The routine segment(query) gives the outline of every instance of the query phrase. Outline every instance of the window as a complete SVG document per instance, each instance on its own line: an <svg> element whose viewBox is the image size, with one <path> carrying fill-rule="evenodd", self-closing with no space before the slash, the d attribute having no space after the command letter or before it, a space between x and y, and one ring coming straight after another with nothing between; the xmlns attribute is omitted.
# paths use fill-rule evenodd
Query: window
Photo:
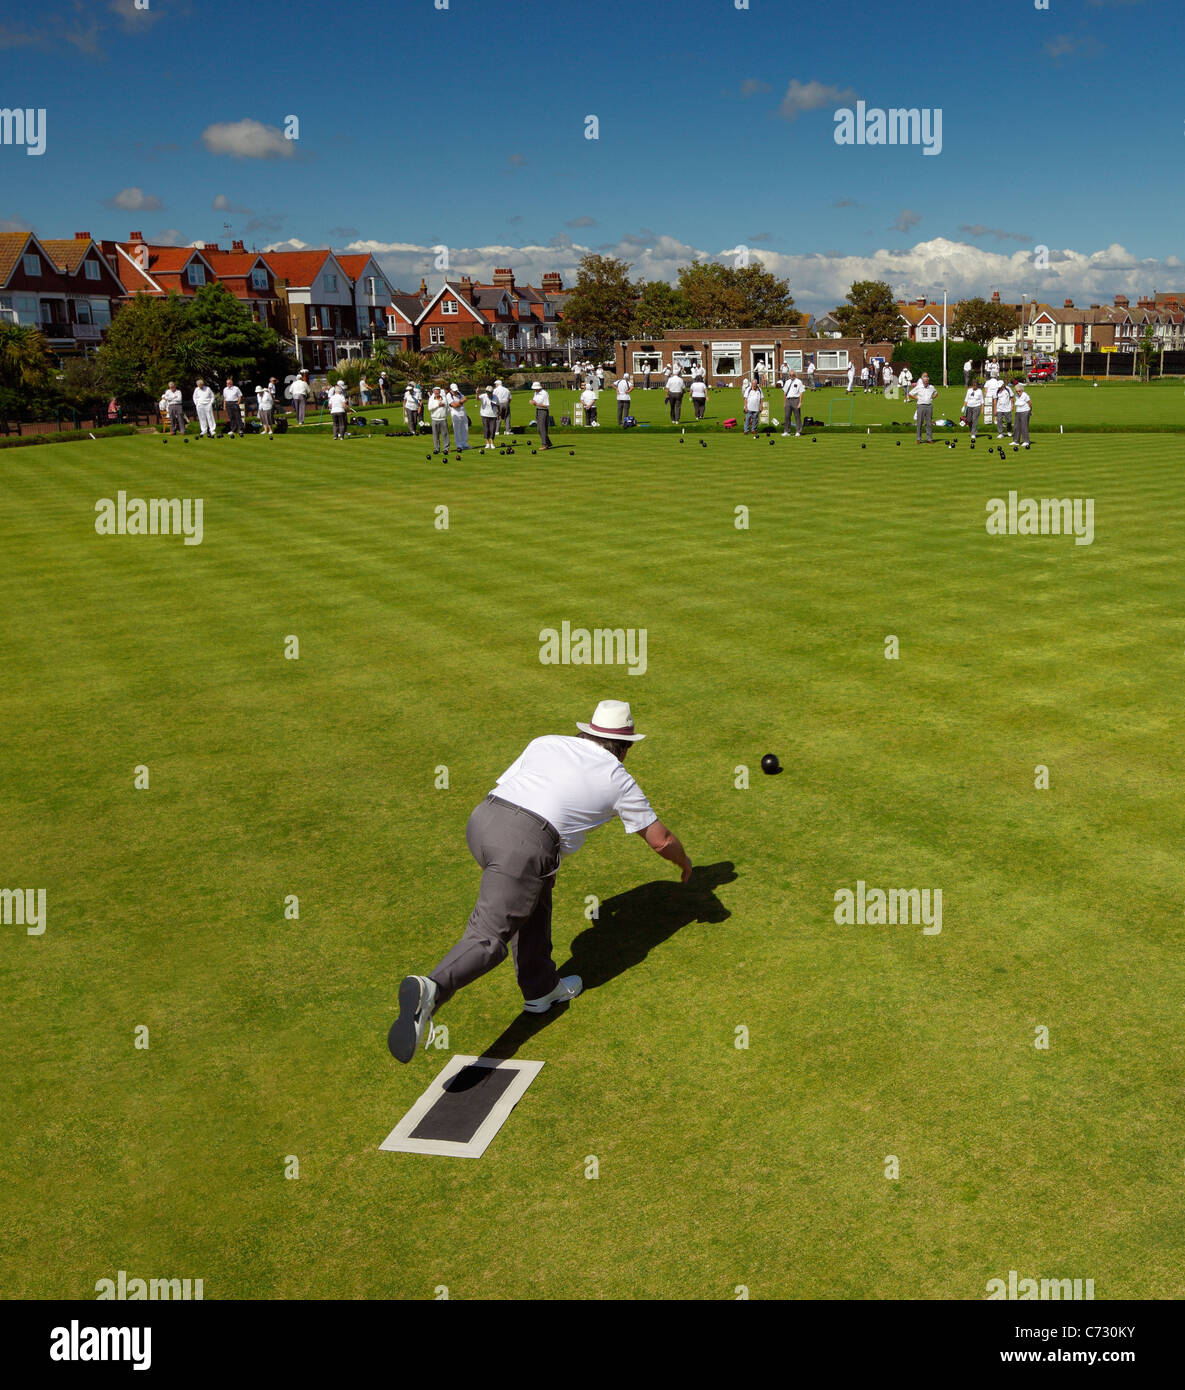
<svg viewBox="0 0 1185 1390"><path fill-rule="evenodd" d="M454 315L458 313L458 302L454 299L450 299L446 298L441 301L441 312L446 315L450 314Z"/></svg>
<svg viewBox="0 0 1185 1390"><path fill-rule="evenodd" d="M918 341L934 341L938 339L940 334L940 325L920 325L918 331Z"/></svg>
<svg viewBox="0 0 1185 1390"><path fill-rule="evenodd" d="M85 300L79 300L74 303L75 313L75 321L81 324L90 324L92 320L91 306L89 301Z"/></svg>
<svg viewBox="0 0 1185 1390"><path fill-rule="evenodd" d="M23 256L23 265L25 273L30 276L39 276L41 272L40 261L39 257L33 253L28 253Z"/></svg>
<svg viewBox="0 0 1185 1390"><path fill-rule="evenodd" d="M191 261L187 268L187 277L188 283L192 286L199 287L205 284L204 270L203 266L197 261Z"/></svg>
<svg viewBox="0 0 1185 1390"><path fill-rule="evenodd" d="M634 374L643 374L648 370L654 373L661 372L661 356L653 350L646 350L642 351L635 351L632 356Z"/></svg>
<svg viewBox="0 0 1185 1390"><path fill-rule="evenodd" d="M751 348L751 366L755 369L760 367L764 373L772 370L774 363L774 349L772 345Z"/></svg>
<svg viewBox="0 0 1185 1390"><path fill-rule="evenodd" d="M35 325L39 323L39 316L37 300L34 296L24 295L13 295L11 296L0 296L0 311L9 311L15 316L17 323L25 325Z"/></svg>
<svg viewBox="0 0 1185 1390"><path fill-rule="evenodd" d="M109 326L111 322L110 300L106 299L91 299L92 320L95 324L104 327Z"/></svg>
<svg viewBox="0 0 1185 1390"><path fill-rule="evenodd" d="M683 374L689 374L695 369L702 365L702 351L685 347L681 347L672 353L673 364L679 367Z"/></svg>
<svg viewBox="0 0 1185 1390"><path fill-rule="evenodd" d="M85 270L85 278L97 281L100 277L100 268L98 262L92 259L89 259L84 262Z"/></svg>
<svg viewBox="0 0 1185 1390"><path fill-rule="evenodd" d="M251 280L253 288L266 291L268 287L267 274L266 270L262 267L256 266L252 271Z"/></svg>
<svg viewBox="0 0 1185 1390"><path fill-rule="evenodd" d="M715 342L711 344L712 364L712 375L717 376L734 376L740 374L740 362L741 346L738 342Z"/></svg>
<svg viewBox="0 0 1185 1390"><path fill-rule="evenodd" d="M444 327L439 325L432 325L430 328L430 336L429 340L430 344L442 344L445 342Z"/></svg>
<svg viewBox="0 0 1185 1390"><path fill-rule="evenodd" d="M817 355L816 365L820 371L833 370L846 370L849 363L849 350L820 350Z"/></svg>
<svg viewBox="0 0 1185 1390"><path fill-rule="evenodd" d="M803 366L803 356L801 351L793 351L783 350L783 369L788 370L802 371Z"/></svg>
<svg viewBox="0 0 1185 1390"><path fill-rule="evenodd" d="M323 278L326 291L331 292L336 292L337 288L337 278L336 274L325 274Z"/></svg>

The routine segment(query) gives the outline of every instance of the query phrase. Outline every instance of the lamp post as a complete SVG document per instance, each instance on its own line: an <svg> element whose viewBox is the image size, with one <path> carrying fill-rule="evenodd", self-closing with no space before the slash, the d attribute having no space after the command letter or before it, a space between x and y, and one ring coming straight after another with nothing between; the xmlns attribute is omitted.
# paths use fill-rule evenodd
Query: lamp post
<svg viewBox="0 0 1185 1390"><path fill-rule="evenodd" d="M947 287L943 285L943 321L942 332L943 354L943 384L944 388L948 386L947 343Z"/></svg>
<svg viewBox="0 0 1185 1390"><path fill-rule="evenodd" d="M374 319L375 301L375 292L376 276L367 276L371 311L370 318L372 357L373 359L375 352L375 323Z"/></svg>

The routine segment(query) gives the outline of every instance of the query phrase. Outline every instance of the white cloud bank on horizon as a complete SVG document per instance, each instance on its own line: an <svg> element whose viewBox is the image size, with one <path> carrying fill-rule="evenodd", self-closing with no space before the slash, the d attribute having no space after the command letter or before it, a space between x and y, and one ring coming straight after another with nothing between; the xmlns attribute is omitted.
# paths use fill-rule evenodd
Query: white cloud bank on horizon
<svg viewBox="0 0 1185 1390"><path fill-rule="evenodd" d="M820 314L842 303L852 282L865 279L888 280L900 299L925 294L940 300L944 283L950 299L989 295L997 288L1004 299L1019 300L1022 292L1059 305L1067 297L1079 305L1110 302L1115 294L1137 295L1178 287L1185 289L1185 264L1175 255L1162 260L1136 257L1117 242L1092 252L1050 247L1048 268L1034 268L1034 247L1001 252L938 236L901 249L881 248L868 255L822 252L787 254L765 248L750 251L750 256L787 281L799 308ZM520 282L538 285L544 272L560 271L566 288L575 283L579 259L591 250L630 261L632 277L675 282L678 266L697 260L732 261L740 246L709 252L668 236L637 234L608 245L587 246L564 239L560 245L506 244L449 248L451 279L466 275L489 282L496 266L512 266ZM340 248L347 253L373 253L396 289L415 292L422 276L436 290L444 277L435 267L437 248L410 243L359 239ZM303 249L306 243L295 239L274 243L268 249Z"/></svg>

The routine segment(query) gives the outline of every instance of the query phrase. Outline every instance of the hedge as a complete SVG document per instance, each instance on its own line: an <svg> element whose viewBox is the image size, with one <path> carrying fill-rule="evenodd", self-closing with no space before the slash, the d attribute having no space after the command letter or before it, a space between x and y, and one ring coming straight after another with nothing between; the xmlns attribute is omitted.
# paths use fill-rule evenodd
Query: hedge
<svg viewBox="0 0 1185 1390"><path fill-rule="evenodd" d="M920 343L906 341L895 345L891 361L894 367L908 364L916 380L924 372L928 373L932 382L942 382L943 345L941 341ZM981 372L984 355L982 348L975 344L959 341L948 340L947 345L948 378L954 385L962 382L964 361L970 359L977 363Z"/></svg>
<svg viewBox="0 0 1185 1390"><path fill-rule="evenodd" d="M26 447L109 437L134 435L139 431L132 425L103 426L95 431L76 430L12 437L0 437L0 449Z"/></svg>

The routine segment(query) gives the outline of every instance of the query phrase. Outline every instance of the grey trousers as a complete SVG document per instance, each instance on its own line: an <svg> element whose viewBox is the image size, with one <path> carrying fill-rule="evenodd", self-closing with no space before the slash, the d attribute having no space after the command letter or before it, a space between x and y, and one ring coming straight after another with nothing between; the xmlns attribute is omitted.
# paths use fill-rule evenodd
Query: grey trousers
<svg viewBox="0 0 1185 1390"><path fill-rule="evenodd" d="M996 416L997 432L997 437L1001 438L1012 433L1012 417L1011 412L1001 412Z"/></svg>
<svg viewBox="0 0 1185 1390"><path fill-rule="evenodd" d="M967 407L965 412L968 423L971 439L975 439L977 435L977 430L981 407Z"/></svg>
<svg viewBox="0 0 1185 1390"><path fill-rule="evenodd" d="M789 432L792 420L796 427L796 433L801 434L802 430L802 424L801 397L796 403L792 403L792 398L786 398L786 406L784 422L784 431Z"/></svg>
<svg viewBox="0 0 1185 1390"><path fill-rule="evenodd" d="M617 407L617 423L620 428L624 425L624 421L630 410L630 401L618 399L616 403Z"/></svg>
<svg viewBox="0 0 1185 1390"><path fill-rule="evenodd" d="M243 422L240 403L235 402L226 402L227 418L226 433L243 434Z"/></svg>
<svg viewBox="0 0 1185 1390"><path fill-rule="evenodd" d="M450 415L456 449L461 450L466 449L468 445L469 420L466 413L454 414L450 410Z"/></svg>
<svg viewBox="0 0 1185 1390"><path fill-rule="evenodd" d="M183 433L185 428L185 420L183 412L183 408L181 404L178 403L169 405L168 412L168 416L172 434Z"/></svg>
<svg viewBox="0 0 1185 1390"><path fill-rule="evenodd" d="M340 438L345 439L347 432L347 421L348 417L346 412L335 412L331 415L333 426L333 437L336 439Z"/></svg>
<svg viewBox="0 0 1185 1390"><path fill-rule="evenodd" d="M1030 441L1029 436L1030 411L1016 411L1015 416L1015 427L1014 438L1017 443L1028 445Z"/></svg>
<svg viewBox="0 0 1185 1390"><path fill-rule="evenodd" d="M548 431L548 425L549 411L545 408L536 408L536 416L540 446L545 448L550 447L550 443Z"/></svg>
<svg viewBox="0 0 1185 1390"><path fill-rule="evenodd" d="M483 975L512 953L518 983L525 1000L541 999L554 989L559 979L552 955L551 926L553 881L561 859L558 833L542 817L488 797L473 810L467 824L466 837L470 851L482 870L480 893L462 938L429 974L438 987L437 1008L459 989Z"/></svg>
<svg viewBox="0 0 1185 1390"><path fill-rule="evenodd" d="M924 427L927 442L932 442L933 407L931 402L930 404L918 404L917 409L917 441L921 441Z"/></svg>
<svg viewBox="0 0 1185 1390"><path fill-rule="evenodd" d="M419 434L420 422L420 412L404 406L405 422L409 431L414 435Z"/></svg>
<svg viewBox="0 0 1185 1390"><path fill-rule="evenodd" d="M683 398L683 392L669 394L668 398L670 407L670 417L672 422L676 423L680 420Z"/></svg>
<svg viewBox="0 0 1185 1390"><path fill-rule="evenodd" d="M306 397L302 395L296 395L292 398L295 406L296 421L298 425L303 425L305 420L307 401Z"/></svg>
<svg viewBox="0 0 1185 1390"><path fill-rule="evenodd" d="M434 453L440 453L442 445L445 453L449 451L449 439L447 421L432 420L431 425Z"/></svg>

